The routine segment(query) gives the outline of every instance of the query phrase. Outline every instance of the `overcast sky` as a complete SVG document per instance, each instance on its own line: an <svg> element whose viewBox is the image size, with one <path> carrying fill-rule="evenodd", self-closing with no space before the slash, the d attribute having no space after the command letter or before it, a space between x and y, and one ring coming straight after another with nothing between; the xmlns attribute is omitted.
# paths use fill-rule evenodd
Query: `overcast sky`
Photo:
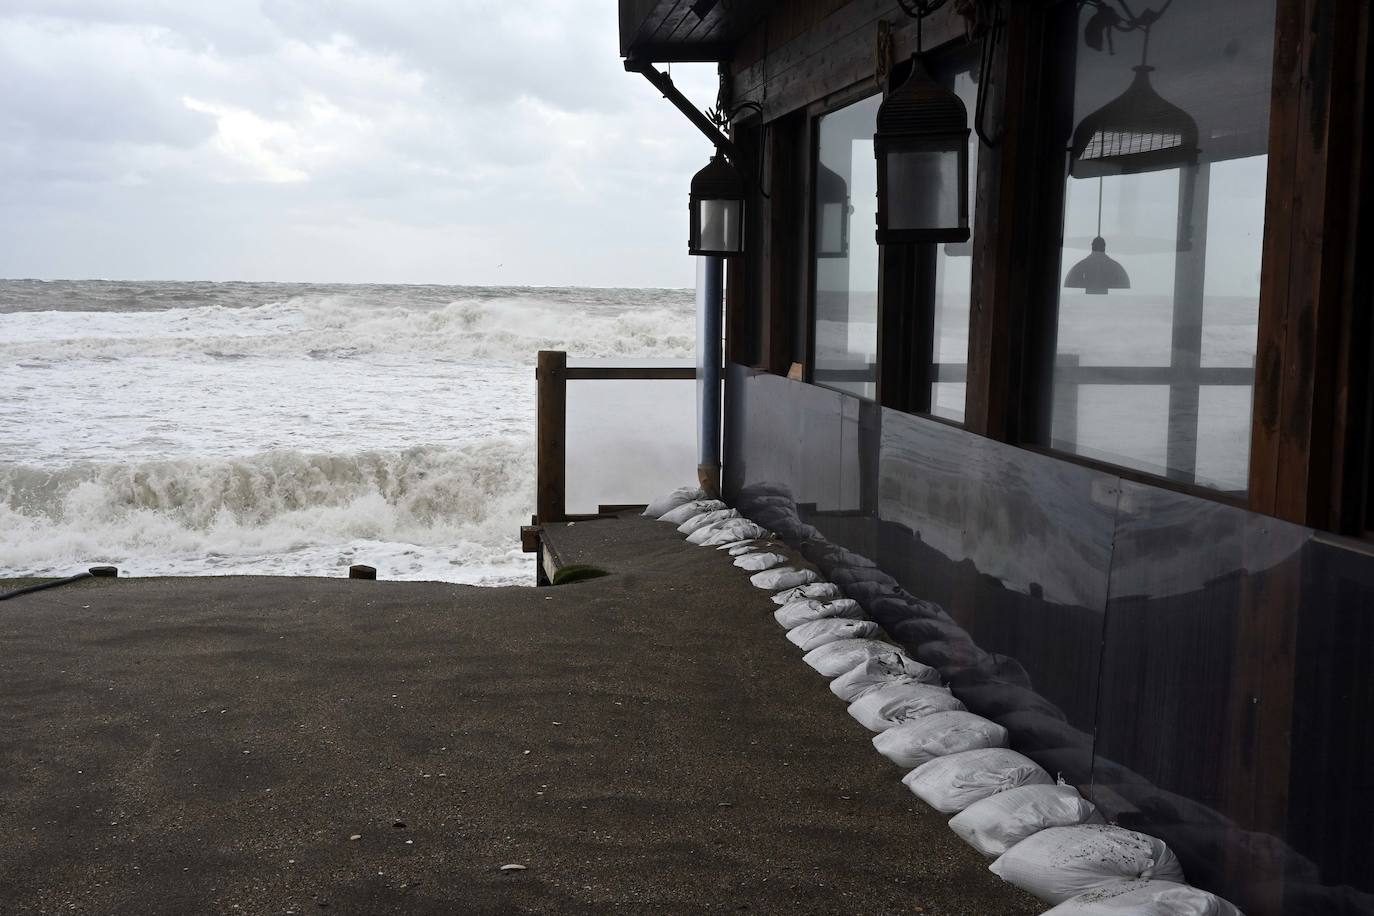
<svg viewBox="0 0 1374 916"><path fill-rule="evenodd" d="M710 156L710 145L642 77L624 72L617 51L616 2L609 0L3 0L0 17L0 277L254 280L690 287L694 271L686 250L688 181ZM714 104L714 67L678 65L673 78L701 108Z"/></svg>

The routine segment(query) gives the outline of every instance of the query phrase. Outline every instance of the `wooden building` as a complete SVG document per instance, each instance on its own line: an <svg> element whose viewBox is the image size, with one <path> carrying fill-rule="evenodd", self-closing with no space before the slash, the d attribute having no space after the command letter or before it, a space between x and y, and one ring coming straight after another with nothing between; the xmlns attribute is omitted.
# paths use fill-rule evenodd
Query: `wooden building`
<svg viewBox="0 0 1374 916"><path fill-rule="evenodd" d="M1233 900L1251 915L1374 914L1374 582L1371 411L1374 406L1367 159L1370 4L1354 0L1057 0L620 0L621 44L627 70L654 76L667 61L718 61L731 152L748 185L743 249L727 267L724 490L744 511L790 538L919 658L938 664L969 707L1008 726L1014 746L1080 788L1114 820L1164 838L1182 859L1191 882ZM875 240L875 124L880 104L911 74L913 57L967 109L969 241L881 246ZM1112 119L1126 93L1169 125L1150 128L1189 154L1096 170L1088 160L1126 130Z"/></svg>

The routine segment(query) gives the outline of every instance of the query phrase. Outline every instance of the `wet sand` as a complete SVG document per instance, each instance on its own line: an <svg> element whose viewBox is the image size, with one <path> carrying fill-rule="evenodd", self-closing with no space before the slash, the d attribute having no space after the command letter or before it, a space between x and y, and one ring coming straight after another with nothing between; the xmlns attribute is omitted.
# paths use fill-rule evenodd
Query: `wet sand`
<svg viewBox="0 0 1374 916"><path fill-rule="evenodd" d="M547 589L294 578L96 579L0 603L0 913L551 913L654 912L1033 914L1044 907L989 874L984 861L899 783L902 772L883 759L771 619L772 603L720 552L688 546L666 525L624 520L581 524L555 533L565 562L594 562L613 571L609 577Z"/></svg>

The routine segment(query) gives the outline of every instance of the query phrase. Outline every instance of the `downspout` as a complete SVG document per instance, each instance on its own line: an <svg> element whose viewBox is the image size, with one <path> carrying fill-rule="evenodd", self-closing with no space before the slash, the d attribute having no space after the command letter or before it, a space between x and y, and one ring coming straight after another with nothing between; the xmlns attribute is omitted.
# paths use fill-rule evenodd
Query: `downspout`
<svg viewBox="0 0 1374 916"><path fill-rule="evenodd" d="M719 496L721 481L720 443L721 439L722 314L724 259L718 256L700 256L697 260L696 292L697 330L696 360L697 400L698 481L702 489L712 496Z"/></svg>

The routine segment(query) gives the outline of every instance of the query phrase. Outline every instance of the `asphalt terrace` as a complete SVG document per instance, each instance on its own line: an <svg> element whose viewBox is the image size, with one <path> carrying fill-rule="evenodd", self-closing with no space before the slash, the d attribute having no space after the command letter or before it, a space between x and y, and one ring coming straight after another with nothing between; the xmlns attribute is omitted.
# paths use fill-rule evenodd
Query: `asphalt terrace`
<svg viewBox="0 0 1374 916"><path fill-rule="evenodd" d="M995 916L1040 913L1044 906L995 878L982 860L912 795L771 619L772 604L721 552L689 546L667 525L625 519L580 524L553 532L565 559L594 562L614 572L605 578L546 589L292 578L96 579L0 603L0 913L129 914L738 912Z"/></svg>

